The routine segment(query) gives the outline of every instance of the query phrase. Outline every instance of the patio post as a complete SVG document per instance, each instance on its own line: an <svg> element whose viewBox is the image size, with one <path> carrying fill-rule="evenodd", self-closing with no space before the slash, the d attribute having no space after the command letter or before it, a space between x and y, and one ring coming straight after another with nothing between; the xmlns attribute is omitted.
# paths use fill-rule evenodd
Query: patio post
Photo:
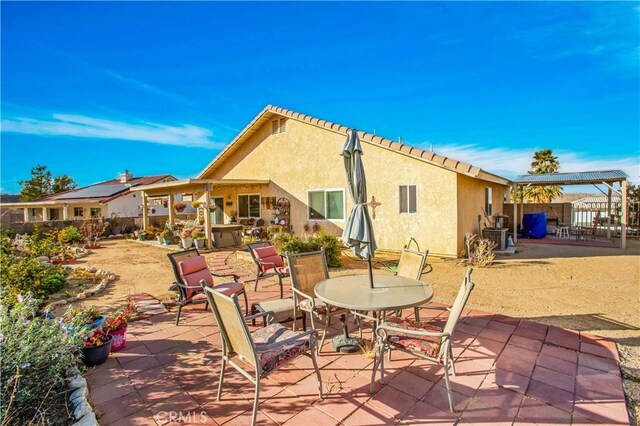
<svg viewBox="0 0 640 426"><path fill-rule="evenodd" d="M205 186L205 198L204 202L207 207L204 211L205 227L206 242L208 250L213 248L212 236L211 217L208 209L210 205L211 201L211 183L207 183Z"/></svg>
<svg viewBox="0 0 640 426"><path fill-rule="evenodd" d="M142 211L143 221L143 230L147 228L149 224L149 217L147 209L147 205L148 201L147 193L144 191L142 191L141 194Z"/></svg>
<svg viewBox="0 0 640 426"><path fill-rule="evenodd" d="M516 184L512 187L513 191L513 238L514 244L517 243L517 233L518 211L518 185Z"/></svg>
<svg viewBox="0 0 640 426"><path fill-rule="evenodd" d="M62 219L64 220L68 220L68 204L63 204L62 207Z"/></svg>
<svg viewBox="0 0 640 426"><path fill-rule="evenodd" d="M168 209L168 219L170 224L173 225L175 224L175 214L173 206L174 206L174 195L172 191L170 191L168 195L168 201L167 205Z"/></svg>
<svg viewBox="0 0 640 426"><path fill-rule="evenodd" d="M622 212L621 219L621 249L626 249L626 229L628 220L627 201L627 187L628 185L626 179L621 182L621 186L622 192L621 196L622 200L621 205Z"/></svg>
<svg viewBox="0 0 640 426"><path fill-rule="evenodd" d="M607 238L611 238L611 209L612 199L611 201L612 195L612 191L610 187L608 188L607 201ZM597 230L597 226L596 224L596 228Z"/></svg>
<svg viewBox="0 0 640 426"><path fill-rule="evenodd" d="M42 222L47 221L47 207L42 207Z"/></svg>
<svg viewBox="0 0 640 426"><path fill-rule="evenodd" d="M28 223L29 221L29 208L25 207L23 210L24 218L23 217L24 223Z"/></svg>

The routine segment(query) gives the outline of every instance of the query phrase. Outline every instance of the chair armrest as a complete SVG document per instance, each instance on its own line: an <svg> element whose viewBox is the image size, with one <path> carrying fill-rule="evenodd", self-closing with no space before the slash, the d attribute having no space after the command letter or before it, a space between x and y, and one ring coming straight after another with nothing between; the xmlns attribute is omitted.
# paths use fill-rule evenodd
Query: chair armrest
<svg viewBox="0 0 640 426"><path fill-rule="evenodd" d="M270 324L271 322L275 317L275 315L273 311L266 311L264 312L259 312L259 313L244 317L245 321L255 320L256 319L262 317L266 317L266 324Z"/></svg>
<svg viewBox="0 0 640 426"><path fill-rule="evenodd" d="M317 330L311 329L296 335L296 336L272 344L260 345L260 350L267 350L283 346L300 340L304 337L310 336L314 336L316 341L318 336Z"/></svg>
<svg viewBox="0 0 640 426"><path fill-rule="evenodd" d="M265 262L259 259L256 259L256 262L261 266L267 266L271 265L274 269L278 266L274 263L276 262Z"/></svg>
<svg viewBox="0 0 640 426"><path fill-rule="evenodd" d="M218 273L211 271L209 272L215 277L234 277L232 278L236 281L239 279L240 275L232 273L224 274Z"/></svg>
<svg viewBox="0 0 640 426"><path fill-rule="evenodd" d="M173 283L179 287L186 289L201 289L204 288L200 285L196 286L192 286L186 285L180 282L175 282Z"/></svg>
<svg viewBox="0 0 640 426"><path fill-rule="evenodd" d="M402 328L390 326L384 323L376 328L376 333L381 330L388 331L392 331L403 334L408 335L416 336L435 337L445 337L450 336L450 333L442 332L433 332L414 330L409 330Z"/></svg>
<svg viewBox="0 0 640 426"><path fill-rule="evenodd" d="M306 299L310 299L311 301L311 306L314 310L315 308L315 299L312 297L311 297L297 289L293 287L292 286L292 290L295 295L300 296Z"/></svg>

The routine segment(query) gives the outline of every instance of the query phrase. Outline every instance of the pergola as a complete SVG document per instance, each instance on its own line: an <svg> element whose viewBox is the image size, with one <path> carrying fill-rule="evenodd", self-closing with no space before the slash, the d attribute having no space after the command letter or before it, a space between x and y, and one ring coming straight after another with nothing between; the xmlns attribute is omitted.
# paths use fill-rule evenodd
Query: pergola
<svg viewBox="0 0 640 426"><path fill-rule="evenodd" d="M626 228L628 223L627 200L627 180L628 176L622 170L610 170L608 171L597 171L565 173L536 174L520 175L515 178L513 183L514 205L514 212L513 235L514 241L517 241L518 207L518 194L524 187L533 186L545 186L556 185L560 186L577 185L587 185L592 184L600 191L607 195L607 203L608 213L611 209L611 205L612 191L620 195L622 201L621 234L621 248L626 249ZM611 237L611 216L607 213L607 237ZM603 185L607 187L606 193L599 188L598 185ZM616 189L612 186L616 183L619 183L621 189Z"/></svg>
<svg viewBox="0 0 640 426"><path fill-rule="evenodd" d="M136 186L130 189L132 191L137 191L141 192L141 198L143 217L143 229L149 225L149 218L146 206L149 198L167 197L168 201L168 206L169 223L174 224L176 218L174 208L174 194L183 194L187 193L194 194L194 201L199 201L206 207L211 206L211 193L215 188L239 186L262 186L270 184L270 180L266 179L187 179L153 184ZM212 249L212 226L211 219L209 214L204 214L204 222L206 241L206 247Z"/></svg>

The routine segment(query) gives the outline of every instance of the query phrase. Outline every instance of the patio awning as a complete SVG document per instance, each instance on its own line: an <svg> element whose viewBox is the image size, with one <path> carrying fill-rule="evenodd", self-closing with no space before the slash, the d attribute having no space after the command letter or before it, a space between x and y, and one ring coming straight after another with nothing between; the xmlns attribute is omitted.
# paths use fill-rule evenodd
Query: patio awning
<svg viewBox="0 0 640 426"><path fill-rule="evenodd" d="M520 185L575 185L590 184L613 183L628 179L628 175L621 170L609 170L607 171L593 171L583 172L561 173L535 174L529 174L516 176L514 183Z"/></svg>
<svg viewBox="0 0 640 426"><path fill-rule="evenodd" d="M197 192L202 191L206 184L213 188L227 186L264 186L270 183L270 179L187 179L146 185L141 185L130 188L130 191L143 191L150 196L154 196L167 195L168 193L185 192Z"/></svg>

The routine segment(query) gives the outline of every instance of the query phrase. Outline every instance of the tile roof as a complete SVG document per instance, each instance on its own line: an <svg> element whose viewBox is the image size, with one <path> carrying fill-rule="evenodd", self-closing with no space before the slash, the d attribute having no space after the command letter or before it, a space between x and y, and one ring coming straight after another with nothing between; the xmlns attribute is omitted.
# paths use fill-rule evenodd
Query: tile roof
<svg viewBox="0 0 640 426"><path fill-rule="evenodd" d="M580 172L560 173L538 174L532 174L520 175L515 178L513 182L520 184L555 184L559 185L566 184L584 184L621 181L627 179L628 175L624 172L620 170L609 170L607 171L596 171Z"/></svg>
<svg viewBox="0 0 640 426"><path fill-rule="evenodd" d="M357 131L361 141L380 146L421 160L428 163L465 175L493 181L507 185L511 182L508 179L492 174L477 167L463 162L399 142L366 132ZM338 133L345 135L349 127L272 105L268 105L240 132L197 177L204 178L206 174L212 170L225 159L232 154L241 143L252 134L274 114L304 122Z"/></svg>

